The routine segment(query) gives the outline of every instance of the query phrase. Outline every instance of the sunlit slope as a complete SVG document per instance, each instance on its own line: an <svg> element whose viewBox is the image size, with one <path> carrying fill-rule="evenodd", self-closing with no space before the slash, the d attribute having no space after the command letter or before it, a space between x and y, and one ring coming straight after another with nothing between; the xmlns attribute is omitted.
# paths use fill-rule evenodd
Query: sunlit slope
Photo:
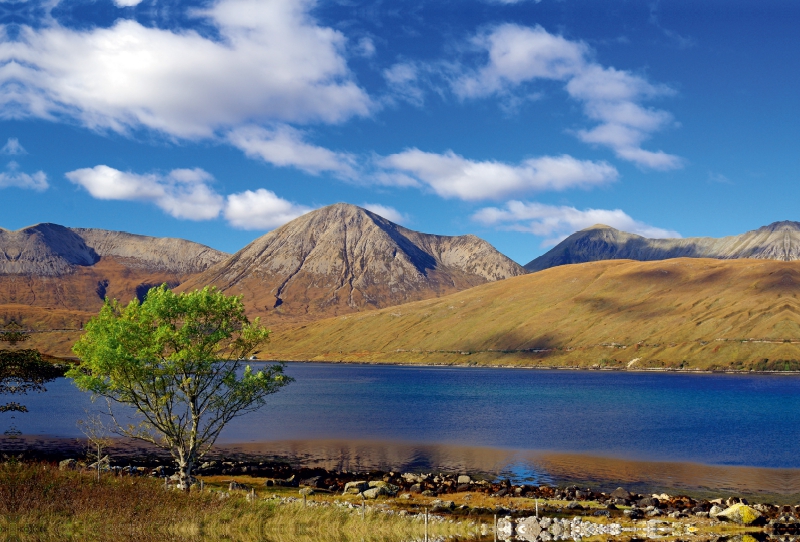
<svg viewBox="0 0 800 542"><path fill-rule="evenodd" d="M323 320L276 334L263 356L275 359L300 360L398 361L403 362L591 366L630 368L661 367L795 369L800 356L800 308L797 293L800 288L800 263L792 261L680 259L652 262L616 260L562 266L477 287L448 296L375 311Z"/></svg>

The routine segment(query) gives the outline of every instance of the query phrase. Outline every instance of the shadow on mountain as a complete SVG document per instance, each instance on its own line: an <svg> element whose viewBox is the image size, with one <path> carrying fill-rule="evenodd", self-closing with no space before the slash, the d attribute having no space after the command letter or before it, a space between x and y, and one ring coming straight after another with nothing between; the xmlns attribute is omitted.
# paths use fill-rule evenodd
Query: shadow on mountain
<svg viewBox="0 0 800 542"><path fill-rule="evenodd" d="M373 219L374 223L390 237L406 254L411 262L420 273L427 277L428 270L434 270L437 266L435 258L421 249L399 231L397 225L369 211L365 211Z"/></svg>

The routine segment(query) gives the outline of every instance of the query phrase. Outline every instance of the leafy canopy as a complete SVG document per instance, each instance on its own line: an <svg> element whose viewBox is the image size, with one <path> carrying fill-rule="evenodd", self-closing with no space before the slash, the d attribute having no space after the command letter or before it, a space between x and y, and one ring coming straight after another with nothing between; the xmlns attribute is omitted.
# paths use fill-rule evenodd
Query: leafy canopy
<svg viewBox="0 0 800 542"><path fill-rule="evenodd" d="M175 458L191 462L202 456L213 444L225 424L234 417L261 408L267 396L292 381L283 374L283 364L276 364L258 371L242 366L242 360L268 340L269 331L262 327L258 318L249 323L240 297L226 296L212 287L192 292L176 294L163 285L150 290L142 304L135 300L123 307L115 300L107 300L98 315L85 325L85 333L72 349L82 362L67 373L81 389L115 402L130 405L138 411L142 421L137 425L123 425L114 418L118 431L125 435L150 442L169 450Z"/></svg>

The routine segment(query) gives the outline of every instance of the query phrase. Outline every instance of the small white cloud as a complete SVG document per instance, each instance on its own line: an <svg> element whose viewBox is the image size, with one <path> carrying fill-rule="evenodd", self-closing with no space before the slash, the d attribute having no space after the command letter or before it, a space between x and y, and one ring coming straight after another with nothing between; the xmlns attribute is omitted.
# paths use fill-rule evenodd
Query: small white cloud
<svg viewBox="0 0 800 542"><path fill-rule="evenodd" d="M722 184L728 184L730 185L734 184L728 177L722 174L709 171L708 178L709 182L717 183Z"/></svg>
<svg viewBox="0 0 800 542"><path fill-rule="evenodd" d="M224 213L226 220L234 227L247 230L268 230L278 227L312 210L311 208L293 203L279 197L273 192L262 188L255 191L248 190L242 193L232 194L227 197Z"/></svg>
<svg viewBox="0 0 800 542"><path fill-rule="evenodd" d="M134 7L138 5L143 1L141 0L114 0L114 4L118 6L119 7Z"/></svg>
<svg viewBox="0 0 800 542"><path fill-rule="evenodd" d="M568 206L555 206L532 202L524 202L511 200L503 208L491 207L481 209L472 215L472 219L483 224L496 226L506 229L531 233L544 239L541 246L553 246L574 232L598 224L603 224L624 231L651 238L680 238L681 236L677 231L660 228L635 220L620 209L609 210L601 209L591 209L581 210Z"/></svg>
<svg viewBox="0 0 800 542"><path fill-rule="evenodd" d="M392 222L399 224L403 224L409 222L409 216L392 207L376 203L364 203L360 206Z"/></svg>
<svg viewBox="0 0 800 542"><path fill-rule="evenodd" d="M392 95L398 98L406 101L418 107L424 105L424 93L419 84L419 69L417 65L410 62L403 62L395 64L383 72L384 78L388 84L389 90Z"/></svg>
<svg viewBox="0 0 800 542"><path fill-rule="evenodd" d="M247 156L261 159L279 167L294 167L311 174L319 174L323 172L331 172L345 178L353 178L356 174L355 168L356 160L354 156L344 153L338 153L303 141L304 133L285 125L281 125L270 130L255 126L247 126L230 131L226 137L230 143L245 152Z"/></svg>
<svg viewBox="0 0 800 542"><path fill-rule="evenodd" d="M213 176L201 169L176 169L166 175L154 174L143 175L120 171L105 165L99 165L92 168L79 169L66 174L67 179L85 189L96 199L149 202L154 204L175 218L194 220L209 220L217 217L222 209L224 201L222 196L216 193L209 185L213 180Z"/></svg>
<svg viewBox="0 0 800 542"><path fill-rule="evenodd" d="M357 43L354 51L357 55L365 58L369 58L374 56L376 52L376 48L372 39L368 37L362 37Z"/></svg>
<svg viewBox="0 0 800 542"><path fill-rule="evenodd" d="M9 138L6 144L0 149L0 153L11 155L27 154L27 152L22 146L17 138Z"/></svg>
<svg viewBox="0 0 800 542"><path fill-rule="evenodd" d="M32 174L28 174L23 172L17 171L19 167L17 163L12 161L7 166L7 171L0 173L0 188L17 187L17 188L30 189L40 192L46 190L49 186L47 179L47 175L42 171L38 171Z"/></svg>
<svg viewBox="0 0 800 542"><path fill-rule="evenodd" d="M388 156L380 161L380 165L388 170L393 170L421 184L429 186L437 194L443 197L467 200L496 199L516 193L549 190L562 190L575 187L586 187L608 183L617 179L618 173L614 167L605 162L582 161L566 155L552 157L548 156L529 159L515 165L492 161L481 162L469 160L450 151L440 154L424 152L417 149L411 149L401 153Z"/></svg>

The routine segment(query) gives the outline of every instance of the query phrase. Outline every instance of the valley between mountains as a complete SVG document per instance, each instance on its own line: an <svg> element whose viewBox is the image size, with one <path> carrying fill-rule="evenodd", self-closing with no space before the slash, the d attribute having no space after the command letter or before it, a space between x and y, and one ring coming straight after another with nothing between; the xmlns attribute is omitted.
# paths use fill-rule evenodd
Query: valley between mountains
<svg viewBox="0 0 800 542"><path fill-rule="evenodd" d="M30 345L50 355L68 357L84 323L97 312L106 296L125 302L144 296L150 287L164 283L180 292L211 285L228 294L242 295L250 317L260 317L273 331L272 342L258 355L263 359L573 367L624 369L800 370L800 261L800 223L779 222L730 238L648 239L600 225L577 232L523 268L474 235L440 236L412 231L354 205L337 204L313 211L259 238L232 256L187 240L145 237L126 233L41 224L15 231L0 230L0 324L14 320L35 331Z"/></svg>

